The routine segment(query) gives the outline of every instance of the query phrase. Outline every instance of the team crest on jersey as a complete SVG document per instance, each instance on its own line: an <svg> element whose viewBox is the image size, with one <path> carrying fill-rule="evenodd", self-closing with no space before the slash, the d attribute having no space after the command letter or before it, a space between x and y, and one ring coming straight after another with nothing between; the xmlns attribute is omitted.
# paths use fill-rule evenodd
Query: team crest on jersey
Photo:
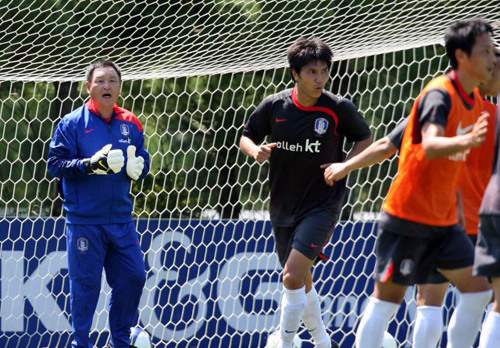
<svg viewBox="0 0 500 348"><path fill-rule="evenodd" d="M121 124L120 127L121 132L124 136L128 136L130 134L130 130L128 125L126 124Z"/></svg>
<svg viewBox="0 0 500 348"><path fill-rule="evenodd" d="M318 118L320 119L316 119L315 124L315 129L314 127L315 132L319 135L322 135L326 133L329 123L326 119L322 118Z"/></svg>
<svg viewBox="0 0 500 348"><path fill-rule="evenodd" d="M88 250L89 244L89 243L88 239L84 238L79 238L77 241L77 248L80 252L84 252Z"/></svg>
<svg viewBox="0 0 500 348"><path fill-rule="evenodd" d="M406 276L410 275L412 271L414 266L414 262L410 259L403 259L400 265L400 273L405 276Z"/></svg>

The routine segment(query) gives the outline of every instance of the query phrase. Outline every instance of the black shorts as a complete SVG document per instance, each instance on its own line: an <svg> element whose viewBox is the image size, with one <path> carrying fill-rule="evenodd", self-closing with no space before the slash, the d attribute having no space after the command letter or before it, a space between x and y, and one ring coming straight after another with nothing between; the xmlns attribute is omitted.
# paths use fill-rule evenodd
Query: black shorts
<svg viewBox="0 0 500 348"><path fill-rule="evenodd" d="M306 216L296 223L295 225L286 227L273 225L273 232L276 244L276 248L281 265L284 266L292 249L298 250L311 260L316 260L319 256L324 246L328 243L334 228L336 220L336 216L330 211L321 211Z"/></svg>
<svg viewBox="0 0 500 348"><path fill-rule="evenodd" d="M429 276L427 283L430 284L437 284L448 283L449 281L447 278L436 270ZM467 234L473 245L476 245L477 239L477 235L475 235Z"/></svg>
<svg viewBox="0 0 500 348"><path fill-rule="evenodd" d="M417 237L398 234L379 228L379 234L376 245L377 262L375 272L376 280L386 283L390 278L395 283L403 285L426 284L431 282L429 278L436 277L437 269L457 269L472 266L474 258L474 247L463 229L458 225L448 227L447 231L435 237ZM448 280L443 276L446 282Z"/></svg>
<svg viewBox="0 0 500 348"><path fill-rule="evenodd" d="M500 277L500 215L482 215L480 218L479 232L478 239L475 250L474 270L473 271L474 275L478 275L492 277Z"/></svg>

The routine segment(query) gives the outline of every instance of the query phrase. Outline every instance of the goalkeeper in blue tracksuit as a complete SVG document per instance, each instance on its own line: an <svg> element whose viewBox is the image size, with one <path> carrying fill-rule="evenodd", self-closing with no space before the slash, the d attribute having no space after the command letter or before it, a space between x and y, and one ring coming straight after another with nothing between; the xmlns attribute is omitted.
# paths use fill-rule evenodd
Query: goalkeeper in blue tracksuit
<svg viewBox="0 0 500 348"><path fill-rule="evenodd" d="M141 121L130 112L117 106L116 102L119 96L121 87L121 72L113 62L101 61L92 64L87 70L86 83L91 98L85 105L66 115L58 125L51 143L48 159L48 171L54 176L62 179L62 189L67 225L67 246L69 266L71 312L74 335L71 348L89 348L94 346L90 343L89 335L101 288L102 269L105 269L107 282L112 289L109 313L109 325L111 333L111 348L126 348L130 347L130 328L136 325L138 317L138 307L146 278L143 256L132 216L133 204L130 194L131 180L142 180L149 171L149 155L144 146L144 137Z"/></svg>

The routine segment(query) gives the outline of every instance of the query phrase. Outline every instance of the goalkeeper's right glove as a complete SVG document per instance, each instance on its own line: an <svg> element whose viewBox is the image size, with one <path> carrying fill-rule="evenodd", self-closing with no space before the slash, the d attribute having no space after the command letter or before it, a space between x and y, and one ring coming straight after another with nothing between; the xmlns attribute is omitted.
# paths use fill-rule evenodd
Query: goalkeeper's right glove
<svg viewBox="0 0 500 348"><path fill-rule="evenodd" d="M111 150L112 144L106 144L102 149L97 152L89 159L84 159L83 163L86 170L87 174L92 174L107 175L114 174L120 172L124 164L124 158L122 150Z"/></svg>

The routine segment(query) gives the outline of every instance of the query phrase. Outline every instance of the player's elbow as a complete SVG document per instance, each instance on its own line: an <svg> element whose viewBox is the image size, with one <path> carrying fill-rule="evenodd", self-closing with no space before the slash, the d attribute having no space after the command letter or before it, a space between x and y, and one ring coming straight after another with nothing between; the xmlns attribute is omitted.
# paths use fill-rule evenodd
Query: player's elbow
<svg viewBox="0 0 500 348"><path fill-rule="evenodd" d="M427 141L423 141L422 143L422 147L425 153L426 160L427 159L429 160L434 159L440 157L439 154L439 152L432 143Z"/></svg>
<svg viewBox="0 0 500 348"><path fill-rule="evenodd" d="M379 163L386 159L392 157L398 150L396 146L390 141L388 137L384 137L376 141L370 145L366 151L376 158L376 161L373 163Z"/></svg>
<svg viewBox="0 0 500 348"><path fill-rule="evenodd" d="M53 157L49 157L47 163L47 169L49 173L52 177L61 178L61 172L59 168L57 158Z"/></svg>
<svg viewBox="0 0 500 348"><path fill-rule="evenodd" d="M383 154L385 158L389 158L390 157L397 152L397 148L388 137L384 137L384 138L378 140L371 145L374 147Z"/></svg>

